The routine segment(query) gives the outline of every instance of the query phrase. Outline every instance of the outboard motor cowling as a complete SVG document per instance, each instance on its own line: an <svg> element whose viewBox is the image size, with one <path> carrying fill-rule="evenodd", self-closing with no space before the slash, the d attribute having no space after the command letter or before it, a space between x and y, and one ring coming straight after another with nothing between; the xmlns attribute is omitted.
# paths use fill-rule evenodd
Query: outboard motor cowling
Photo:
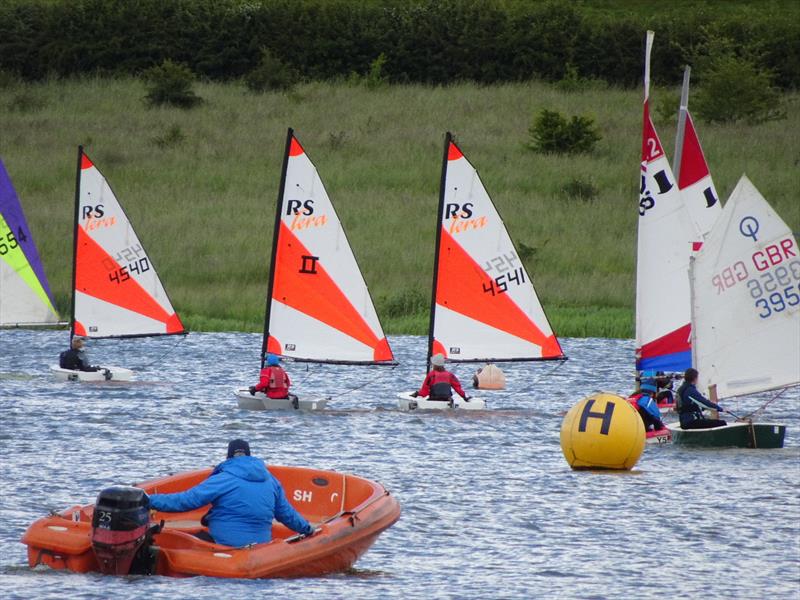
<svg viewBox="0 0 800 600"><path fill-rule="evenodd" d="M92 523L92 547L101 573L124 575L132 573L145 573L150 571L149 549L150 529L149 508L150 504L148 495L142 489L129 486L114 486L104 490L99 494L95 505Z"/></svg>

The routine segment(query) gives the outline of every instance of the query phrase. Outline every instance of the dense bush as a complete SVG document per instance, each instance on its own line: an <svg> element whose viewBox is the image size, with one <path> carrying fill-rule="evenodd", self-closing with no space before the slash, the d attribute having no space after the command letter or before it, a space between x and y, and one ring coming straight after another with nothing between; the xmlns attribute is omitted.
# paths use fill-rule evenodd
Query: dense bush
<svg viewBox="0 0 800 600"><path fill-rule="evenodd" d="M780 93L774 86L771 73L759 67L753 58L737 55L734 46L729 40L712 38L708 46L708 53L700 59L699 71L701 75L699 89L694 96L693 103L696 114L701 118L710 122L728 122L745 121L749 123L757 123L786 117L785 112L782 107Z"/></svg>
<svg viewBox="0 0 800 600"><path fill-rule="evenodd" d="M174 63L170 60L165 60L161 65L148 69L143 76L148 90L145 99L151 106L168 105L183 108L190 108L202 102L201 98L193 92L194 75L188 67Z"/></svg>
<svg viewBox="0 0 800 600"><path fill-rule="evenodd" d="M381 75L391 82L448 83L464 79L485 83L539 78L555 82L565 77L597 79L618 85L634 85L641 80L643 31L654 28L658 35L652 58L654 83L679 83L682 69L711 34L728 37L740 48L758 53L760 66L775 72L777 85L790 89L800 84L800 12L789 0L753 4L739 2L722 7L709 3L671 7L666 2L645 10L600 10L588 2L481 0L187 0L120 2L116 0L7 0L0 4L0 70L12 70L28 80L50 75L138 73L167 59L187 65L195 74L214 79L241 78L255 69L261 60L263 47L303 76L314 79L345 78L352 73L367 74L375 57L386 56Z"/></svg>
<svg viewBox="0 0 800 600"><path fill-rule="evenodd" d="M568 120L557 111L543 109L537 116L529 130L530 140L528 147L533 150L544 153L561 154L569 154L590 152L601 137L594 126L594 120L588 117L574 115Z"/></svg>
<svg viewBox="0 0 800 600"><path fill-rule="evenodd" d="M258 92L274 91L277 90L283 91L290 90L296 85L299 79L298 73L291 67L276 57L267 49L263 49L260 62L257 67L245 76L245 84L251 91Z"/></svg>

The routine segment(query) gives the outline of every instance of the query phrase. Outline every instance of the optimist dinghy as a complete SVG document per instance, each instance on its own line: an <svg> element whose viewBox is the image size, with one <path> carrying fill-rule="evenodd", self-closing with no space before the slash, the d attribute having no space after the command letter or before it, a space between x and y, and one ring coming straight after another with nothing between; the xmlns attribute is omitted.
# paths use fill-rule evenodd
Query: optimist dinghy
<svg viewBox="0 0 800 600"><path fill-rule="evenodd" d="M380 484L357 476L306 468L273 466L268 468L281 483L291 504L319 530L307 538L296 534L277 522L273 525L271 542L240 548L234 548L204 541L194 535L205 530L200 521L209 506L186 513L155 513L155 523L150 520L147 494L181 492L207 479L211 469L182 473L138 484L134 487L116 486L101 492L95 505L75 506L35 521L21 539L28 548L28 563L32 567L42 564L79 573L98 572L117 575L150 574L178 577L203 575L212 577L245 578L310 577L346 571L366 552L380 534L399 519L401 510L398 501Z"/></svg>
<svg viewBox="0 0 800 600"><path fill-rule="evenodd" d="M692 260L689 276L692 294L692 342L694 366L699 372L698 389L707 388L712 401L751 394L783 390L800 385L800 250L791 230L746 177L742 176L701 250ZM783 446L785 425L773 423L755 423L747 421L709 429L684 430L677 424L669 426L675 443L702 446L732 446L756 448L778 448Z"/></svg>
<svg viewBox="0 0 800 600"><path fill-rule="evenodd" d="M163 287L152 262L138 238L127 216L107 181L80 146L78 152L74 229L72 307L70 341L76 336L91 338L122 338L185 334L185 329ZM57 379L67 381L130 381L134 374L132 370L119 367L108 367L96 372L70 370L54 365L50 369Z"/></svg>
<svg viewBox="0 0 800 600"><path fill-rule="evenodd" d="M336 212L315 167L290 128L287 137L275 221L261 356L262 370L268 353L298 362L310 362L352 365L396 365L393 354L376 313L372 299ZM240 408L252 410L317 410L325 408L328 398L299 398L297 402L271 399L261 392L251 395L248 388L242 387L234 391Z"/></svg>
<svg viewBox="0 0 800 600"><path fill-rule="evenodd" d="M436 233L436 244L426 366L434 354L442 354L450 362L483 362L561 360L566 358L543 310L529 276L519 256L501 217L476 171L448 132L445 138ZM398 407L403 410L424 408L437 409L485 409L485 402L477 397L465 402L456 396L453 403L414 398L405 392L398 395Z"/></svg>
<svg viewBox="0 0 800 600"><path fill-rule="evenodd" d="M49 285L34 241L19 200L2 160L0 160L0 327L18 327L49 326L61 324L55 309Z"/></svg>

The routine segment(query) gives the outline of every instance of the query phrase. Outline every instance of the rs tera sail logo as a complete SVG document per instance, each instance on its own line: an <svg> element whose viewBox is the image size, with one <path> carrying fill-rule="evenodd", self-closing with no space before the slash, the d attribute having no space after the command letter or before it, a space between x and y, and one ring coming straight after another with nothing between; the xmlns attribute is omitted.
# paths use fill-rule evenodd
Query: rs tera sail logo
<svg viewBox="0 0 800 600"><path fill-rule="evenodd" d="M315 215L314 199L301 200L297 199L290 199L286 201L286 210L285 215L292 217L289 226L291 231L302 230L317 227L321 227L327 224L327 215Z"/></svg>
<svg viewBox="0 0 800 600"><path fill-rule="evenodd" d="M83 205L81 208L81 220L85 222L84 227L86 231L92 231L104 227L111 227L116 224L116 220L115 216L107 216L105 213L105 208L102 203L97 205Z"/></svg>
<svg viewBox="0 0 800 600"><path fill-rule="evenodd" d="M446 203L443 217L443 221L452 220L447 230L451 235L485 227L488 222L486 216L476 217L473 209L474 207L473 203L466 203L462 204L456 203Z"/></svg>

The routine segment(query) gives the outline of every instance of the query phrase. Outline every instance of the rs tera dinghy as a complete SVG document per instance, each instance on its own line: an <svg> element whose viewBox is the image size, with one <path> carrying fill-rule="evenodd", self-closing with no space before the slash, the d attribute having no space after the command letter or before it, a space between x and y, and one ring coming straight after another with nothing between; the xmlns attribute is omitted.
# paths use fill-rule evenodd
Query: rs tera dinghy
<svg viewBox="0 0 800 600"><path fill-rule="evenodd" d="M561 360L565 357L537 296L529 275L493 202L476 171L448 132L445 139L436 230L436 244L426 366L434 354L441 354L450 362L483 362ZM398 394L398 405L401 410L428 409L483 409L487 405L481 398L472 398L467 402L454 394L452 402L413 397L409 391Z"/></svg>
<svg viewBox="0 0 800 600"><path fill-rule="evenodd" d="M185 334L185 329L162 285L152 261L139 240L127 216L106 179L84 152L82 147L78 147L78 154L74 225L72 308L70 343L75 336L90 338L122 338ZM100 371L82 371L66 369L54 364L50 369L57 379L65 381L131 381L134 375L132 370L119 367L107 367Z"/></svg>
<svg viewBox="0 0 800 600"><path fill-rule="evenodd" d="M276 210L261 357L261 369L265 364L268 353L293 361L354 365L396 365L391 349L384 334L368 289L331 200L314 165L290 128L287 134L282 174ZM234 391L240 408L252 410L324 409L329 398L271 399L262 392L250 393L249 388L240 387Z"/></svg>
<svg viewBox="0 0 800 600"><path fill-rule="evenodd" d="M173 475L138 484L134 487L116 486L102 491L95 505L75 506L35 521L21 539L28 547L28 563L32 567L42 564L55 569L65 569L80 573L93 572L122 575L133 574L153 574L177 577L198 576L245 578L310 577L347 571L381 534L399 519L401 509L396 499L380 484L357 476L299 467L272 466L268 469L281 483L291 504L319 530L310 536L297 535L276 521L272 526L272 541L236 549L202 540L193 534L205 530L200 521L209 506L183 513L155 513L154 521L150 520L148 494L181 492L205 480L212 471L207 469Z"/></svg>

